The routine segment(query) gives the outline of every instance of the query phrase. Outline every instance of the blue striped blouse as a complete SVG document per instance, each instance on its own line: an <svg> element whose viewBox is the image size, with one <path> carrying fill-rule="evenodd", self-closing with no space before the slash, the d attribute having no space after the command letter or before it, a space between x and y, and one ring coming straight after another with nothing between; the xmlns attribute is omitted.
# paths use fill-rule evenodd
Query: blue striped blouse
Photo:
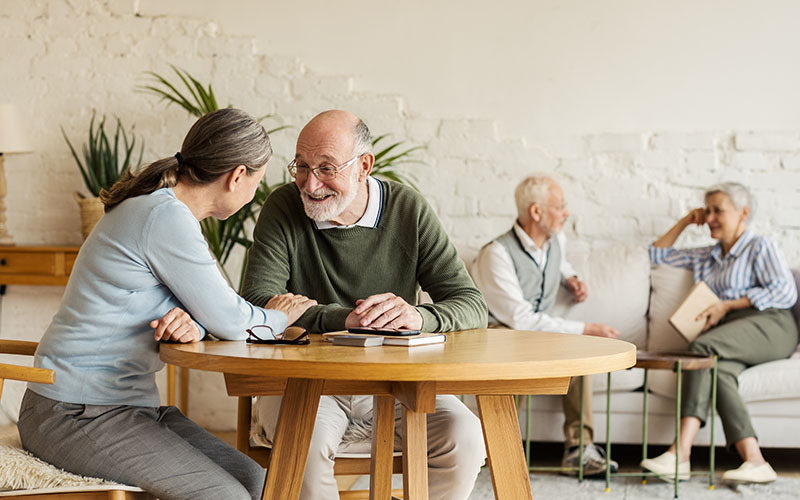
<svg viewBox="0 0 800 500"><path fill-rule="evenodd" d="M723 256L721 243L707 247L685 249L649 247L650 262L655 265L664 264L693 270L695 282L702 280L723 300L734 300L746 296L759 311L769 308L788 309L794 305L797 299L797 289L792 275L783 255L774 241L764 236L757 236L747 229L730 250L727 255Z"/></svg>

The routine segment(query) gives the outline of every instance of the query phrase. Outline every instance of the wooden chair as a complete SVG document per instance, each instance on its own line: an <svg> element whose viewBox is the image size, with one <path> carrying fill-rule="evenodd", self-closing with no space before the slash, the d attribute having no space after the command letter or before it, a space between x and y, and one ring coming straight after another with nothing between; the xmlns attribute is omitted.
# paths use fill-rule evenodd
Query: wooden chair
<svg viewBox="0 0 800 500"><path fill-rule="evenodd" d="M239 395L238 400L236 443L236 448L248 455L264 467L268 467L270 456L270 448L259 446L253 446L250 441L250 429L252 413L252 397ZM334 475L369 475L371 463L369 456L358 454L344 454L335 456L334 469ZM356 500L369 498L369 490L349 490L340 492L340 500ZM403 469L402 458L399 454L395 453L392 468L394 473L402 473ZM392 490L393 498L400 498L402 494L402 489ZM228 391L230 395L236 395L231 393L230 385Z"/></svg>
<svg viewBox="0 0 800 500"><path fill-rule="evenodd" d="M10 498L46 500L156 500L154 496L139 488L125 485L97 485L95 486L46 488L27 490L0 491L0 498ZM11 364L0 363L0 396L2 396L3 384L5 380L13 380L49 384L54 383L56 374L51 370ZM0 354L24 355L32 356L38 344L34 342L6 340L0 340ZM37 461L35 457L29 457L32 462Z"/></svg>

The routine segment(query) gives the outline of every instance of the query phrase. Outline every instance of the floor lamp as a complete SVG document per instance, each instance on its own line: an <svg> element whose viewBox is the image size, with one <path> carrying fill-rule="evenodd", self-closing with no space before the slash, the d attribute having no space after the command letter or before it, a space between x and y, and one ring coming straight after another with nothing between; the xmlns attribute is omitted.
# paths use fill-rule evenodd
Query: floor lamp
<svg viewBox="0 0 800 500"><path fill-rule="evenodd" d="M4 166L4 154L29 152L32 150L23 129L23 120L16 106L12 104L0 104L0 245L13 245L13 241L6 228L6 209L4 200L7 193L7 187Z"/></svg>

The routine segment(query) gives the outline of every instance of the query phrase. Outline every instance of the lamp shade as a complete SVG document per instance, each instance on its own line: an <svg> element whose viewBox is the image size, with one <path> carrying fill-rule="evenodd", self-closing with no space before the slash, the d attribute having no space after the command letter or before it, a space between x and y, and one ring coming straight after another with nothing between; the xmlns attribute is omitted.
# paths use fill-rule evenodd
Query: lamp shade
<svg viewBox="0 0 800 500"><path fill-rule="evenodd" d="M22 116L16 106L12 104L0 104L0 153L15 153L28 152L32 151L27 136L24 131Z"/></svg>

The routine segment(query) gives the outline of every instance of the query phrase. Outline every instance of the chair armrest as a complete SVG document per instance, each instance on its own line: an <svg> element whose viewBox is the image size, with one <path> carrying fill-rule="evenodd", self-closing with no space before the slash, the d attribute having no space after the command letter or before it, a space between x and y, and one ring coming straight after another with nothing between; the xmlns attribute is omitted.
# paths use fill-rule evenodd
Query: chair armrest
<svg viewBox="0 0 800 500"><path fill-rule="evenodd" d="M11 340L0 340L0 353L4 354L25 355L33 356L38 345L38 342Z"/></svg>

